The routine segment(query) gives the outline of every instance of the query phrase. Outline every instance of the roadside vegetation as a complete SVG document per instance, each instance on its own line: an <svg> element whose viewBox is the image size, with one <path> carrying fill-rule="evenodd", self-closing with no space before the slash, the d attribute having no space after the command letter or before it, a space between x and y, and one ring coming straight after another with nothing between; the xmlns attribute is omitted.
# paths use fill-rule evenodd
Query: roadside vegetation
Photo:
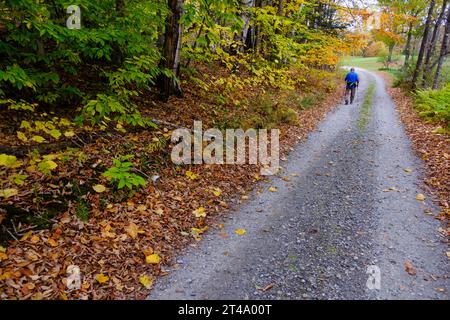
<svg viewBox="0 0 450 320"><path fill-rule="evenodd" d="M339 83L341 76L336 67L340 56L348 54L359 41L345 31L349 9L334 1L325 1L319 5L299 0L291 1L168 0L144 1L137 0L77 1L82 15L80 29L68 28L67 1L0 1L0 299L70 299L145 298L156 276L165 275L161 265L169 262L178 250L201 239L201 234L214 225L212 218L243 199L256 181L262 180L257 166L174 165L170 159L172 131L180 127L191 128L194 120L201 120L205 128L280 128L283 153L298 139L304 138L341 94ZM84 277L80 290L68 290L66 275L76 265Z"/></svg>

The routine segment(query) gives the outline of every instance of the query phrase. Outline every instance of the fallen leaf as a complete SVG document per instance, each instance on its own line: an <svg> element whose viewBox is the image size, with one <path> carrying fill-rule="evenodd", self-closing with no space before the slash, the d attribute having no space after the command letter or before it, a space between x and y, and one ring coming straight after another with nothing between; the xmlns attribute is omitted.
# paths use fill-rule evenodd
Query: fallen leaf
<svg viewBox="0 0 450 320"><path fill-rule="evenodd" d="M411 275L416 275L417 272L416 269L415 269L410 261L406 261L404 265L405 269L406 272Z"/></svg>
<svg viewBox="0 0 450 320"><path fill-rule="evenodd" d="M57 247L58 245L57 240L56 242L53 238L49 238L47 241L48 244L53 247Z"/></svg>
<svg viewBox="0 0 450 320"><path fill-rule="evenodd" d="M221 189L217 188L216 187L213 191L213 195L217 197L219 197L222 193Z"/></svg>
<svg viewBox="0 0 450 320"><path fill-rule="evenodd" d="M147 206L143 205L139 205L137 208L137 211L144 212L147 210Z"/></svg>
<svg viewBox="0 0 450 320"><path fill-rule="evenodd" d="M132 221L125 229L125 230L131 238L135 239L140 234L145 232L143 230L139 230L138 226L134 223Z"/></svg>
<svg viewBox="0 0 450 320"><path fill-rule="evenodd" d="M109 281L109 277L105 275L102 273L95 275L95 277L96 281L101 284L106 283Z"/></svg>
<svg viewBox="0 0 450 320"><path fill-rule="evenodd" d="M7 188L9 189L4 189L0 190L0 197L2 197L6 199L17 195L18 194L18 190L13 188Z"/></svg>
<svg viewBox="0 0 450 320"><path fill-rule="evenodd" d="M28 231L25 235L24 234L20 240L21 241L26 241L33 233L33 231L32 230Z"/></svg>
<svg viewBox="0 0 450 320"><path fill-rule="evenodd" d="M411 173L412 171L413 170L409 168L405 168L404 171L408 173Z"/></svg>
<svg viewBox="0 0 450 320"><path fill-rule="evenodd" d="M199 218L202 217L206 217L206 215L205 208L203 207L199 207L199 208L195 210L192 212L195 216L195 217Z"/></svg>
<svg viewBox="0 0 450 320"><path fill-rule="evenodd" d="M150 289L152 287L153 283L153 279L147 276L147 275L143 275L139 277L139 281L146 289Z"/></svg>
<svg viewBox="0 0 450 320"><path fill-rule="evenodd" d="M159 264L160 262L160 258L158 254L155 253L147 256L146 257L146 263L149 264Z"/></svg>
<svg viewBox="0 0 450 320"><path fill-rule="evenodd" d="M33 136L31 139L36 142L41 143L45 142L47 140L41 136L35 135L37 136Z"/></svg>
<svg viewBox="0 0 450 320"><path fill-rule="evenodd" d="M416 200L420 201L424 201L425 200L425 196L422 194L417 194L416 196Z"/></svg>
<svg viewBox="0 0 450 320"><path fill-rule="evenodd" d="M270 187L268 190L271 192L276 192L279 190L275 187Z"/></svg>
<svg viewBox="0 0 450 320"><path fill-rule="evenodd" d="M244 229L239 229L235 230L235 233L238 235L242 235L246 234L246 230Z"/></svg>
<svg viewBox="0 0 450 320"><path fill-rule="evenodd" d="M194 173L191 171L186 171L186 173L185 173L187 177L188 177L192 180L198 179L198 176Z"/></svg>
<svg viewBox="0 0 450 320"><path fill-rule="evenodd" d="M104 185L98 184L94 186L93 185L93 189L98 193L102 193L106 191L106 187Z"/></svg>
<svg viewBox="0 0 450 320"><path fill-rule="evenodd" d="M261 288L262 293L263 292L265 292L271 289L272 287L273 289L273 284L270 284L266 286L267 287Z"/></svg>

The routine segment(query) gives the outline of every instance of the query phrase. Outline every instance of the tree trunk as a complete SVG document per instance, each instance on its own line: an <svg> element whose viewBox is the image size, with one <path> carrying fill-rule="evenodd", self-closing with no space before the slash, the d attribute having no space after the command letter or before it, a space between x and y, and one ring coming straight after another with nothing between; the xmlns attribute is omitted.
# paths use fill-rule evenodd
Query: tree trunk
<svg viewBox="0 0 450 320"><path fill-rule="evenodd" d="M122 65L125 58L125 56L120 44L114 41L112 44L112 60L115 65L120 66ZM124 17L125 15L125 0L116 0L115 7L116 12L118 17Z"/></svg>
<svg viewBox="0 0 450 320"><path fill-rule="evenodd" d="M403 69L406 70L408 69L409 65L409 60L411 52L412 33L413 26L413 22L411 21L409 24L407 38L405 47L404 51L405 59Z"/></svg>
<svg viewBox="0 0 450 320"><path fill-rule="evenodd" d="M247 38L249 33L250 21L250 16L248 11L246 10L244 10L242 17L242 18L244 22L244 26L241 35L242 44L245 45L246 41L247 43ZM255 0L244 0L244 4L243 4L246 8L250 8L254 7L255 3Z"/></svg>
<svg viewBox="0 0 450 320"><path fill-rule="evenodd" d="M393 53L395 46L395 44L390 44L388 50L389 48L389 52L387 61L389 64L392 63L392 59Z"/></svg>
<svg viewBox="0 0 450 320"><path fill-rule="evenodd" d="M428 44L428 40L429 36L428 37L431 22L435 5L435 0L431 0L425 25L422 42L421 45L419 52L418 58L413 76L412 83L412 87L416 89L416 84L419 77L422 66L425 50Z"/></svg>
<svg viewBox="0 0 450 320"><path fill-rule="evenodd" d="M439 32L443 19L444 21L446 10L447 4L447 0L444 0L443 2L441 11L437 20L435 24L431 39L429 43L426 51L426 55L424 65L424 70L422 82L422 86L425 87L426 85L427 79L431 72L432 72L431 67L431 57L433 56L434 52L439 36Z"/></svg>
<svg viewBox="0 0 450 320"><path fill-rule="evenodd" d="M433 85L433 89L437 90L439 86L439 82L442 70L446 55L448 54L448 50L450 33L450 10L448 10L447 16L447 20L446 24L445 31L442 43L441 50L435 75Z"/></svg>
<svg viewBox="0 0 450 320"><path fill-rule="evenodd" d="M179 74L180 55L181 43L181 37L182 33L181 28L180 19L182 12L182 8L183 0L168 0L168 5L170 12L167 18L163 49L163 57L162 66L172 72L173 76L162 75L160 92L162 100L166 101L173 94L181 96L182 92L178 82L176 78Z"/></svg>

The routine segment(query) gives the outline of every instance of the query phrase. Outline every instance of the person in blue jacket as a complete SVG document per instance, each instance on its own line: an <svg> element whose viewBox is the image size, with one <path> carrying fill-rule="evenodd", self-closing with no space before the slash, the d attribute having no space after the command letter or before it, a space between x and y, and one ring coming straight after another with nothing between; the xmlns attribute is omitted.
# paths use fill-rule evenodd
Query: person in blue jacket
<svg viewBox="0 0 450 320"><path fill-rule="evenodd" d="M354 68L351 68L350 72L346 75L345 79L346 83L345 102L346 106L349 102L349 93L350 95L350 103L353 103L355 96L356 89L359 85L359 78Z"/></svg>

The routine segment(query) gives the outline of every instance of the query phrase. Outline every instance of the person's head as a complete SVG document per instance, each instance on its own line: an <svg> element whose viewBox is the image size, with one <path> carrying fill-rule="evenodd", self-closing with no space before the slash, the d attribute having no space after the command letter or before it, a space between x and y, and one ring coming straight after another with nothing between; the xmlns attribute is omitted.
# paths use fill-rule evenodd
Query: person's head
<svg viewBox="0 0 450 320"><path fill-rule="evenodd" d="M350 70L351 72L355 72L355 68L352 67Z"/></svg>

